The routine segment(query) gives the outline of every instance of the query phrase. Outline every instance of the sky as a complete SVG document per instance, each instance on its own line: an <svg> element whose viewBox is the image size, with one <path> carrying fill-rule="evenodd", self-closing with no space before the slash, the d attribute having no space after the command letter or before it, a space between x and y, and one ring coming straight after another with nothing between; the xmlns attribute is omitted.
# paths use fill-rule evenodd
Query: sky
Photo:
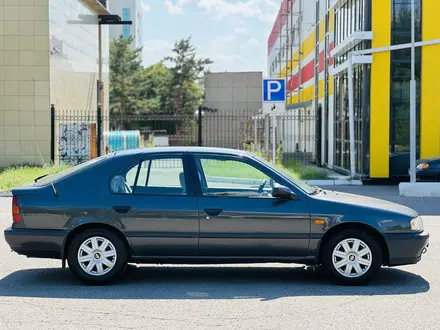
<svg viewBox="0 0 440 330"><path fill-rule="evenodd" d="M192 44L197 47L197 54L203 57L208 57L215 62L211 66L211 72L256 71L266 72L267 40L280 6L280 0L141 0L143 12L143 60L144 66L154 64L170 53L175 41L191 36Z"/></svg>

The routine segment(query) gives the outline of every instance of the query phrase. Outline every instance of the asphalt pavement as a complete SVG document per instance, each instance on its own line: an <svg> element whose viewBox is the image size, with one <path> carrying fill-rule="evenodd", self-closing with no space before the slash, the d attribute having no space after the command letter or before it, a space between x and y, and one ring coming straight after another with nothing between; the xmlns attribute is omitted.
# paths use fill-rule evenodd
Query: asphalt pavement
<svg viewBox="0 0 440 330"><path fill-rule="evenodd" d="M10 251L4 239L0 239L0 329L182 329L389 329L440 329L440 199L407 199L398 197L394 187L335 187L336 190L375 196L394 201L413 207L424 216L425 226L431 233L431 243L427 253L418 265L383 269L378 277L370 285L362 287L347 287L332 285L321 273L296 265L269 264L213 266L142 266L130 269L120 283L104 287L85 286L77 282L68 269L61 269L61 262L54 260L27 259ZM10 208L11 198L0 198L0 228L8 227L11 221Z"/></svg>

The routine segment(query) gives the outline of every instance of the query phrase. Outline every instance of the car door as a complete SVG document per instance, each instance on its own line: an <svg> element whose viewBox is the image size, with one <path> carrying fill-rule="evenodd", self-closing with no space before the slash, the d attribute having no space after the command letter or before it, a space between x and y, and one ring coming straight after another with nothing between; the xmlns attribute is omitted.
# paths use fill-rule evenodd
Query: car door
<svg viewBox="0 0 440 330"><path fill-rule="evenodd" d="M283 185L282 178L278 177L269 169L265 168L250 158L219 155L208 156L199 154L192 157L192 164L193 172L197 172L199 180L196 186L200 223L199 246L199 255L206 256L241 257L272 256L285 257L308 256L310 233L310 214L307 200L281 200L271 196L272 187L278 184Z"/></svg>
<svg viewBox="0 0 440 330"><path fill-rule="evenodd" d="M132 245L135 256L193 256L197 254L198 234L198 210L191 182L186 154L165 154L140 159L137 163L128 165L114 174L110 182L110 194L106 202L117 222L121 224Z"/></svg>

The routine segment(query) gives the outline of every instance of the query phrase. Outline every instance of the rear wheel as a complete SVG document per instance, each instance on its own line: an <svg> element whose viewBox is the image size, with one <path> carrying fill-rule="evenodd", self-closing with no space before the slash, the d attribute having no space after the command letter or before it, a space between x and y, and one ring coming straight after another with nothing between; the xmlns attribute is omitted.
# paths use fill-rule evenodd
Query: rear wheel
<svg viewBox="0 0 440 330"><path fill-rule="evenodd" d="M114 232L106 229L91 229L80 233L73 239L68 249L68 256L67 258L70 270L78 279L88 284L97 285L107 284L119 278L125 271L127 267L128 256L128 252L124 243Z"/></svg>
<svg viewBox="0 0 440 330"><path fill-rule="evenodd" d="M323 248L323 266L329 276L338 283L346 285L361 285L366 284L376 276L382 265L382 250L380 245L376 238L368 233L357 230L350 229L339 232L333 237L328 240Z"/></svg>

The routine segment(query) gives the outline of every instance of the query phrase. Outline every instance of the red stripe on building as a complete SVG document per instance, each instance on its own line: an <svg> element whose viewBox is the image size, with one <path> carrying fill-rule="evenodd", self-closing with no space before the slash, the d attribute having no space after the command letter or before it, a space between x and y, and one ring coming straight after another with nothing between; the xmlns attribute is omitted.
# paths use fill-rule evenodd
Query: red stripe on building
<svg viewBox="0 0 440 330"><path fill-rule="evenodd" d="M318 69L319 73L323 71L324 71L325 57L325 53L323 50L319 55L319 64Z"/></svg>
<svg viewBox="0 0 440 330"><path fill-rule="evenodd" d="M325 53L323 50L319 55L319 73L323 72L324 71L325 59ZM330 54L334 47L334 43L330 43L329 46L329 53L330 51ZM333 65L334 61L334 60L330 55L329 60L329 66Z"/></svg>
<svg viewBox="0 0 440 330"><path fill-rule="evenodd" d="M271 32L268 39L268 53L269 55L274 46L280 33L281 29L284 25L287 19L287 15L281 15L282 13L286 13L288 10L288 6L289 0L283 0L275 22ZM291 6L290 10L291 9L296 1L297 0L292 0L291 2L290 0Z"/></svg>
<svg viewBox="0 0 440 330"><path fill-rule="evenodd" d="M302 84L307 82L314 77L314 60L312 59L308 64L303 67L301 75L301 80ZM299 85L299 75L295 74L288 82L287 87L288 87L288 91L292 91L297 89ZM319 55L319 65L318 69L319 73L324 72L325 58L325 53L323 50ZM329 66L333 65L334 60L331 56L329 59ZM334 45L332 42L329 46L330 51L334 49Z"/></svg>
<svg viewBox="0 0 440 330"><path fill-rule="evenodd" d="M334 63L334 59L335 58L331 57L329 59L329 66L332 66ZM331 52L334 48L334 44L333 42L329 44L329 48L330 52L331 54Z"/></svg>

